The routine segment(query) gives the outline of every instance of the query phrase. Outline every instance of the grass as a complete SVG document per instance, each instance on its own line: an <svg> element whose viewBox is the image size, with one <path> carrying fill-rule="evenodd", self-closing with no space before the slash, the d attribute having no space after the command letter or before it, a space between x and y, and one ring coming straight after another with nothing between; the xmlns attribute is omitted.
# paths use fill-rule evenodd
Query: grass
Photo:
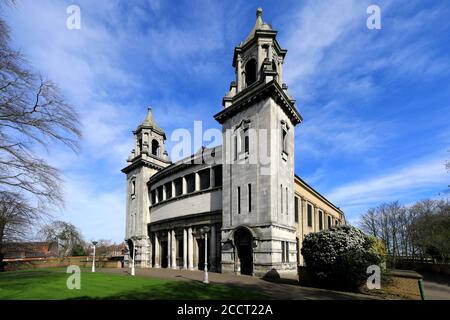
<svg viewBox="0 0 450 320"><path fill-rule="evenodd" d="M33 270L11 271L0 273L0 300L51 300L74 299L110 299L114 300L131 299L169 299L262 299L267 298L259 293L217 284L210 284L206 285L200 282L188 281L165 280L131 276L81 271L81 288L71 290L67 288L66 282L70 274L65 273L65 269L37 269Z"/></svg>

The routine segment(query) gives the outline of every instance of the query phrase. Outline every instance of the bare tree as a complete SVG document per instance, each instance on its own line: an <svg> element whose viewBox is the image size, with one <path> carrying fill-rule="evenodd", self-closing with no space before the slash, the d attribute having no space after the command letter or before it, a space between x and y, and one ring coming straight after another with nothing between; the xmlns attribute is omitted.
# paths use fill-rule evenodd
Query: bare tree
<svg viewBox="0 0 450 320"><path fill-rule="evenodd" d="M50 205L61 205L63 201L60 187L61 179L58 170L48 164L35 153L36 146L40 146L47 150L51 142L60 142L76 151L81 134L79 128L79 122L77 113L64 99L56 85L31 71L27 66L27 62L19 52L12 50L9 46L10 37L8 28L4 21L0 20L0 190L23 191L34 196L41 204Z"/></svg>
<svg viewBox="0 0 450 320"><path fill-rule="evenodd" d="M379 221L378 213L376 208L371 208L366 213L362 215L359 223L359 227L365 232L370 235L378 238L380 236Z"/></svg>
<svg viewBox="0 0 450 320"><path fill-rule="evenodd" d="M62 221L56 221L44 226L39 233L43 240L50 241L57 241L59 248L59 255L64 256L72 255L72 251L79 246L84 246L84 241L82 235L74 225L70 223Z"/></svg>
<svg viewBox="0 0 450 320"><path fill-rule="evenodd" d="M80 126L77 113L66 101L55 84L32 71L27 62L21 54L10 47L10 30L4 21L0 18L0 207L0 246L5 239L18 240L28 233L36 220L48 213L50 209L63 206L63 199L61 185L62 181L59 171L54 167L48 164L42 157L38 156L38 152L48 149L54 143L62 143L77 152L78 142L81 137ZM0 1L0 6L14 6L15 0Z"/></svg>
<svg viewBox="0 0 450 320"><path fill-rule="evenodd" d="M450 254L449 243L449 230L450 205L449 201L441 200L422 200L407 208L402 206L397 201L389 203L384 203L375 208L369 209L366 213L362 215L359 224L362 230L369 234L380 238L385 244L388 255L391 259L391 263L394 267L400 259L406 258L409 259L422 259L430 256L434 259L444 260L449 258Z"/></svg>
<svg viewBox="0 0 450 320"><path fill-rule="evenodd" d="M3 256L2 251L4 242L12 242L21 239L26 239L30 238L30 226L45 214L37 207L30 206L28 202L22 194L0 191L0 270L2 270L2 266Z"/></svg>

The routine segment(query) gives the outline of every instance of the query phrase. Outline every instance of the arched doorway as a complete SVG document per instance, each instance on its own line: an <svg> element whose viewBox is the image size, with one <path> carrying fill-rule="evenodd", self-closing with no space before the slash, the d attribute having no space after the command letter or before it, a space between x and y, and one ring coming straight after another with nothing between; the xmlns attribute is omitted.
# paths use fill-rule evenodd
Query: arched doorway
<svg viewBox="0 0 450 320"><path fill-rule="evenodd" d="M248 229L244 228L240 228L234 232L234 242L237 253L237 258L239 259L240 267L240 273L244 275L253 275L253 254L252 245L253 239L252 235Z"/></svg>

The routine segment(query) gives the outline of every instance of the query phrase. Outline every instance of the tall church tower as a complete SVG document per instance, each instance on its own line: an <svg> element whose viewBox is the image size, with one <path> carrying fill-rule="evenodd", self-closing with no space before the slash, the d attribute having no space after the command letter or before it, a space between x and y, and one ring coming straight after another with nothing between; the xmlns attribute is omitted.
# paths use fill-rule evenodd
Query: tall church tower
<svg viewBox="0 0 450 320"><path fill-rule="evenodd" d="M287 87L283 82L283 65L287 50L281 48L276 38L277 32L268 24L262 21L262 8L256 11L256 22L248 37L234 49L233 64L237 79L231 83L229 91L223 99L223 110L214 116L223 127L223 189L222 200L223 204L222 239L222 272L259 275L293 272L296 270L296 241L294 219L294 127L303 120L295 107L295 100L287 93Z"/></svg>
<svg viewBox="0 0 450 320"><path fill-rule="evenodd" d="M128 164L122 171L126 174L127 179L126 196L126 233L125 240L131 253L135 248L135 262L136 266L147 267L151 265L151 245L148 235L147 228L150 218L149 208L150 204L147 183L150 177L170 164L168 154L165 150L164 142L166 138L164 131L157 125L153 117L152 110L149 106L145 119L137 128L134 132L135 146L127 160Z"/></svg>

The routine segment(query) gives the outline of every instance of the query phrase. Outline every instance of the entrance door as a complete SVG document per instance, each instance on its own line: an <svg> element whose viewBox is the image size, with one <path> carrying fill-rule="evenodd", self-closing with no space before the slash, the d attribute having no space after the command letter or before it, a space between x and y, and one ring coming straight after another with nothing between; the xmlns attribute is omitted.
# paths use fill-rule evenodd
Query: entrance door
<svg viewBox="0 0 450 320"><path fill-rule="evenodd" d="M237 230L234 235L238 258L240 263L240 273L244 275L253 275L253 264L252 241L252 236L247 229L242 228Z"/></svg>
<svg viewBox="0 0 450 320"><path fill-rule="evenodd" d="M168 266L168 245L167 241L161 241L161 253L160 251L161 257L161 267L163 268L167 268Z"/></svg>

